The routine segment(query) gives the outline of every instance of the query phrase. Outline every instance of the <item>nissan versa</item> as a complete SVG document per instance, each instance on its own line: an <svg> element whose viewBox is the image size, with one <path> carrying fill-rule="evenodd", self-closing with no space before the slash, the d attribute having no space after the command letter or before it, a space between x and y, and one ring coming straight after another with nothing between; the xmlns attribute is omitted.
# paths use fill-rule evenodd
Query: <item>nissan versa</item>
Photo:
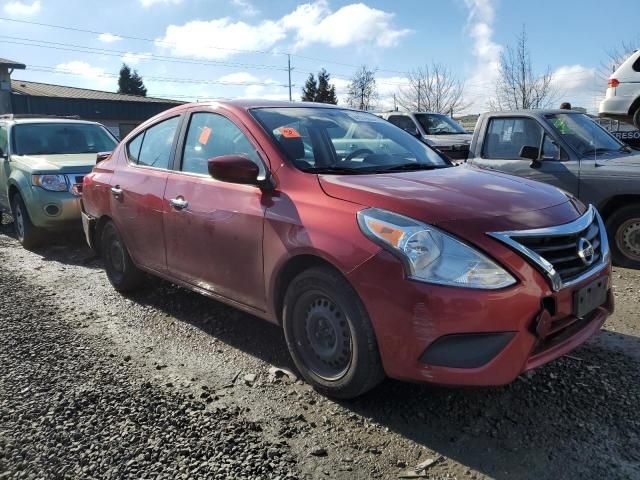
<svg viewBox="0 0 640 480"><path fill-rule="evenodd" d="M387 376L399 379L459 385L499 385L513 381L518 375L571 351L599 329L613 308L608 240L598 212L555 187L470 166L454 167L444 157L403 130L369 113L317 104L239 101L181 106L163 113L137 128L83 180L83 222L89 243L103 254L108 278L119 292L139 287L146 271L282 325L290 353L304 378L321 392L348 399L366 392Z"/></svg>

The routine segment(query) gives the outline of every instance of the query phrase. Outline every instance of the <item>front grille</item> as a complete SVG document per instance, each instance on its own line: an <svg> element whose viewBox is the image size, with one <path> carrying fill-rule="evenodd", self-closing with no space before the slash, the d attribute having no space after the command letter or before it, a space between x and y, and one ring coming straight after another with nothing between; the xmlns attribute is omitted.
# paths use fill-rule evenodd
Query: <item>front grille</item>
<svg viewBox="0 0 640 480"><path fill-rule="evenodd" d="M599 261L602 255L599 225L595 218L586 229L571 235L518 237L517 241L551 263L563 282L571 281L591 268L591 266ZM579 241L584 238L590 243L594 251L593 257L587 263L578 255Z"/></svg>
<svg viewBox="0 0 640 480"><path fill-rule="evenodd" d="M529 230L498 232L488 234L506 244L521 254L544 274L548 277L552 287L555 291L580 281L596 271L604 268L609 259L609 250L605 228L600 216L594 207L590 206L582 216L570 223L551 227Z"/></svg>

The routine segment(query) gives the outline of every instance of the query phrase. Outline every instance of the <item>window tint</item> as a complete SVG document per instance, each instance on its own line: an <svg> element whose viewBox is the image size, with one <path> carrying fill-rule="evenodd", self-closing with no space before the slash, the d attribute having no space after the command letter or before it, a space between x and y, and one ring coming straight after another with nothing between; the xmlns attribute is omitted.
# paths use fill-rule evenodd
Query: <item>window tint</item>
<svg viewBox="0 0 640 480"><path fill-rule="evenodd" d="M168 169L171 153L171 149L179 122L180 117L173 117L173 118L163 121L151 127L136 137L129 143L127 147L130 160L135 163L141 165L164 169Z"/></svg>
<svg viewBox="0 0 640 480"><path fill-rule="evenodd" d="M182 171L201 174L208 174L208 160L216 156L239 154L247 157L263 168L255 149L251 143L239 128L231 121L225 117L214 113L202 112L192 114L185 144L182 163Z"/></svg>
<svg viewBox="0 0 640 480"><path fill-rule="evenodd" d="M639 72L640 72L640 55L635 61L632 67L634 71Z"/></svg>
<svg viewBox="0 0 640 480"><path fill-rule="evenodd" d="M417 129L413 121L410 117L402 115L393 115L388 118L389 122L393 124L402 129L411 131Z"/></svg>
<svg viewBox="0 0 640 480"><path fill-rule="evenodd" d="M539 148L541 141L543 131L541 126L534 120L525 118L494 118L490 122L484 144L483 153L483 158L494 159L520 159L520 152L523 146L531 146Z"/></svg>
<svg viewBox="0 0 640 480"><path fill-rule="evenodd" d="M561 151L559 147L553 142L552 138L547 135L545 135L543 143L542 156L545 160L561 160Z"/></svg>
<svg viewBox="0 0 640 480"><path fill-rule="evenodd" d="M0 148L4 154L8 154L8 143L7 130L7 126L5 125L0 125Z"/></svg>
<svg viewBox="0 0 640 480"><path fill-rule="evenodd" d="M94 153L112 151L116 145L116 141L102 125L67 122L52 122L50 123L28 123L18 124L13 127L13 153L17 155L41 155Z"/></svg>

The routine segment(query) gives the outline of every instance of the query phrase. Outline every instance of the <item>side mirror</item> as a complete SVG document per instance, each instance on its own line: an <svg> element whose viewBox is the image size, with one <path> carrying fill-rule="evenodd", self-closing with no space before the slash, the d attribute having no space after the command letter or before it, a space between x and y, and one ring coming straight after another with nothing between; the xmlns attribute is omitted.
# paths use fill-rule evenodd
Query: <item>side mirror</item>
<svg viewBox="0 0 640 480"><path fill-rule="evenodd" d="M539 159L540 153L539 147L529 146L522 146L519 156L524 159L528 159L532 161L531 168L539 168L543 162Z"/></svg>
<svg viewBox="0 0 640 480"><path fill-rule="evenodd" d="M208 169L210 176L217 180L230 183L254 185L264 188L270 184L269 178L260 178L260 170L257 164L246 157L241 155L225 155L212 158L208 160Z"/></svg>
<svg viewBox="0 0 640 480"><path fill-rule="evenodd" d="M417 127L408 127L403 129L405 130L405 131L415 137L420 138L421 138L421 135Z"/></svg>
<svg viewBox="0 0 640 480"><path fill-rule="evenodd" d="M98 154L97 152L96 164L98 164L110 158L112 153L113 152L99 152Z"/></svg>

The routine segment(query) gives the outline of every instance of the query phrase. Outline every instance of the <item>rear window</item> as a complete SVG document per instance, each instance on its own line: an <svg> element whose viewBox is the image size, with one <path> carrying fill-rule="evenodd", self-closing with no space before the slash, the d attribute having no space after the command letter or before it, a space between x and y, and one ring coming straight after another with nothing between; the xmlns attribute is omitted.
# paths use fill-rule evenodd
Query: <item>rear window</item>
<svg viewBox="0 0 640 480"><path fill-rule="evenodd" d="M633 64L634 65L632 67L634 71L639 72L640 72L640 54Z"/></svg>
<svg viewBox="0 0 640 480"><path fill-rule="evenodd" d="M117 143L114 137L103 127L97 124L67 123L61 122L57 123L32 123L18 124L13 127L13 145L14 153L18 155L42 155L96 153L101 152L112 151Z"/></svg>

